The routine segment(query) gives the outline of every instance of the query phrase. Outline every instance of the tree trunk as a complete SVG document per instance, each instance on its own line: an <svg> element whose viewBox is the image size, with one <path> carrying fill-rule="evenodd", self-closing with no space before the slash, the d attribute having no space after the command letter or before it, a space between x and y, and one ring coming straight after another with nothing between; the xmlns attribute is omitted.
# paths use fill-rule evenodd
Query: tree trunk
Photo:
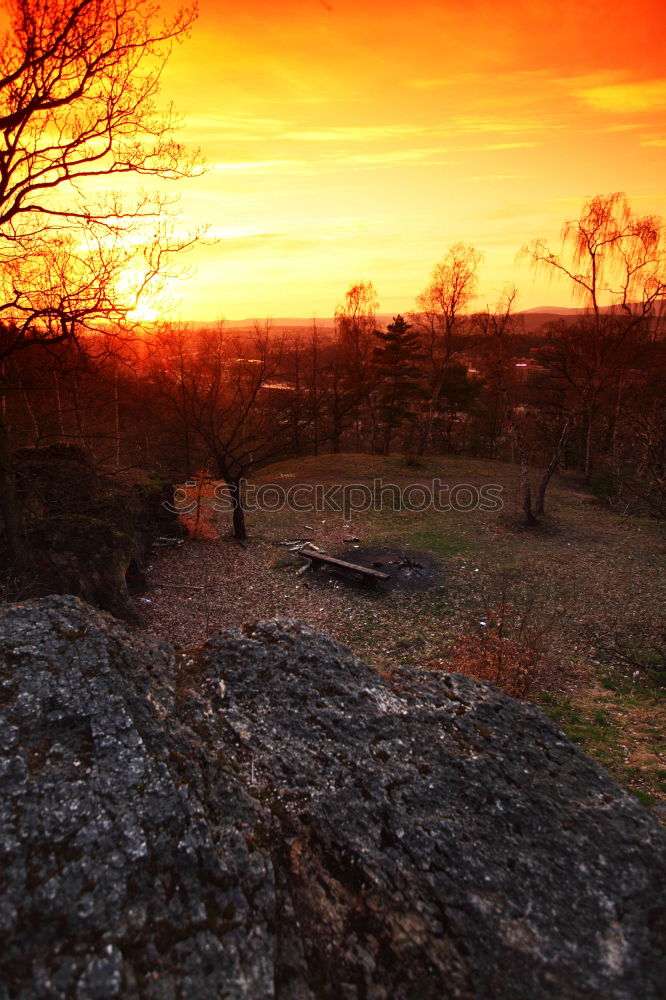
<svg viewBox="0 0 666 1000"><path fill-rule="evenodd" d="M525 522L527 526L533 527L538 523L532 509L532 497L529 462L529 452L522 439L519 426L513 409L507 405L507 414L511 430L511 438L519 457L520 469L520 497L521 507L525 515Z"/></svg>
<svg viewBox="0 0 666 1000"><path fill-rule="evenodd" d="M54 370L53 374L57 412L59 431L59 439L58 443L63 444L66 440L60 391L60 387L57 372Z"/></svg>
<svg viewBox="0 0 666 1000"><path fill-rule="evenodd" d="M525 521L526 525L532 527L538 523L532 510L532 499L530 477L529 465L527 453L521 448L520 453L521 485L521 506L525 516Z"/></svg>
<svg viewBox="0 0 666 1000"><path fill-rule="evenodd" d="M617 429L620 421L622 389L622 373L618 380L615 410L612 422L610 451L611 449L611 465L614 470L617 465Z"/></svg>
<svg viewBox="0 0 666 1000"><path fill-rule="evenodd" d="M311 408L313 428L313 452L314 456L318 456L319 442L319 406L318 389L319 381L318 358L318 333L316 324L313 320L313 325L311 337L311 356L312 360L311 377Z"/></svg>
<svg viewBox="0 0 666 1000"><path fill-rule="evenodd" d="M21 391L26 411L32 425L34 438L33 443L33 447L38 447L41 436L39 425L28 394L24 386Z"/></svg>
<svg viewBox="0 0 666 1000"><path fill-rule="evenodd" d="M73 393L75 429L77 443L81 448L85 448L85 431L80 403L78 378L75 373L73 380Z"/></svg>
<svg viewBox="0 0 666 1000"><path fill-rule="evenodd" d="M248 538L245 521L245 513L242 504L242 498L239 479L235 479L227 482L228 487L233 506L232 521L234 538L241 540L246 540Z"/></svg>
<svg viewBox="0 0 666 1000"><path fill-rule="evenodd" d="M513 413L510 409L509 414L512 440L518 453L520 468L520 499L521 507L525 515L525 525L532 527L538 523L532 509L532 495L529 462L529 453L521 439L520 431Z"/></svg>
<svg viewBox="0 0 666 1000"><path fill-rule="evenodd" d="M549 483L559 464L561 456L566 446L570 431L570 418L566 418L555 452L548 466L544 472L539 483L535 510L538 515L544 515L544 508L545 494Z"/></svg>
<svg viewBox="0 0 666 1000"><path fill-rule="evenodd" d="M588 404L586 412L585 454L584 463L584 473L585 481L589 483L591 475L591 451L593 424L593 409L592 404Z"/></svg>
<svg viewBox="0 0 666 1000"><path fill-rule="evenodd" d="M116 470L120 470L121 446L121 437L120 414L119 402L118 379L118 371L116 366L114 374L114 399L115 421L115 464Z"/></svg>
<svg viewBox="0 0 666 1000"><path fill-rule="evenodd" d="M0 417L0 514L3 521L9 566L12 576L18 581L24 581L27 573L28 565L27 552L22 533L18 499L9 439L4 421Z"/></svg>
<svg viewBox="0 0 666 1000"><path fill-rule="evenodd" d="M427 416L420 445L419 455L424 455L432 440L433 429L436 409L438 405L443 382L443 375L439 374L436 378L432 393L429 399Z"/></svg>
<svg viewBox="0 0 666 1000"><path fill-rule="evenodd" d="M390 446L392 435L393 429L393 425L390 418L385 431L384 438L381 455L388 456L390 452Z"/></svg>

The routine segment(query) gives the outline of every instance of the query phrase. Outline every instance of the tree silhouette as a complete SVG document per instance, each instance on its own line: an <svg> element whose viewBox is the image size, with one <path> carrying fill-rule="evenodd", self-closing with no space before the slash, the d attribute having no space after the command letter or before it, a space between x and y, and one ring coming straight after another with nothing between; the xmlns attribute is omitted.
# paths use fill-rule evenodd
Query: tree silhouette
<svg viewBox="0 0 666 1000"><path fill-rule="evenodd" d="M347 413L351 413L354 427L354 448L358 451L361 445L363 417L370 396L373 342L376 312L379 304L373 283L362 281L348 288L344 304L337 307L335 313L338 369L335 390L335 407L337 430L341 435L343 422Z"/></svg>
<svg viewBox="0 0 666 1000"><path fill-rule="evenodd" d="M566 223L563 229L563 248L561 253L552 252L541 239L523 250L535 265L565 276L586 309L585 316L573 324L559 324L550 347L550 367L573 392L584 427L583 471L588 480L591 472L593 436L599 407L607 393L620 398L622 378L633 363L642 342L654 337L658 308L666 293L666 244L663 220L655 216L638 216L633 213L625 196L621 192L608 195L597 195L585 202L578 219Z"/></svg>
<svg viewBox="0 0 666 1000"><path fill-rule="evenodd" d="M153 380L161 391L163 414L171 414L183 437L187 435L190 456L195 457L226 484L230 500L234 536L242 541L247 538L242 490L244 480L255 470L291 452L293 433L289 401L279 385L283 359L283 344L270 336L269 325L264 329L257 328L253 340L243 342L229 335L223 328L190 335L186 351L180 350L171 366L165 365L162 357L157 357Z"/></svg>
<svg viewBox="0 0 666 1000"><path fill-rule="evenodd" d="M430 441L446 371L456 351L456 340L461 324L461 318L476 295L477 270L482 258L482 254L469 244L457 243L450 247L446 255L434 266L429 284L417 300L418 308L418 327L421 332L429 373L429 398L428 413L424 426L420 451L425 451Z"/></svg>
<svg viewBox="0 0 666 1000"><path fill-rule="evenodd" d="M174 42L187 32L195 16L194 8L179 10L170 20L160 21L150 0L10 0L7 6L11 24L0 45L0 318L11 335L3 337L2 358L38 343L75 339L91 329L125 320L149 282L164 271L171 256L190 241L171 239L165 220L170 200L163 195L104 195L111 177L179 177L192 171L196 163L172 137L174 116L160 113L155 102L161 74ZM9 559L16 574L25 566L7 430L0 420L0 501Z"/></svg>
<svg viewBox="0 0 666 1000"><path fill-rule="evenodd" d="M419 394L418 377L420 373L418 362L421 358L418 333L399 315L394 318L393 323L388 325L386 332L375 331L374 336L380 341L380 345L375 347L374 354L378 377L379 415L381 423L381 454L389 454L392 433L401 423L414 417L410 412L410 404Z"/></svg>

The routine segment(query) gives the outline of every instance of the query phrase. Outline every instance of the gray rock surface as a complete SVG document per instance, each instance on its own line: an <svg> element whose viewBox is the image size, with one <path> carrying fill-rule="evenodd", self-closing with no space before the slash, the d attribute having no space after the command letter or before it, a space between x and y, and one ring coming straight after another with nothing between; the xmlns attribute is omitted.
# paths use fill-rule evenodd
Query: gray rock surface
<svg viewBox="0 0 666 1000"><path fill-rule="evenodd" d="M458 675L435 676L401 668L389 681L324 636L295 622L265 623L215 636L204 649L186 654L141 638L113 619L67 596L6 607L0 621L0 1000L38 998L189 1000L224 998L299 1000L420 1000L453 998L651 1000L663 997L666 838L660 825L535 708Z"/></svg>

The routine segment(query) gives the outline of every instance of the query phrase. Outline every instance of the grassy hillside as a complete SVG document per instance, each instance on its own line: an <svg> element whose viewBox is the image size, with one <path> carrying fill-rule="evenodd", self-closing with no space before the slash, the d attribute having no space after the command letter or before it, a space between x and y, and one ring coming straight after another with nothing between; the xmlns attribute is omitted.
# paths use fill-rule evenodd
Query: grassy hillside
<svg viewBox="0 0 666 1000"><path fill-rule="evenodd" d="M248 513L249 542L241 546L228 537L229 515L215 512L212 487L206 489L199 539L158 558L148 612L148 630L184 645L193 644L220 627L265 617L301 617L328 631L384 673L403 663L434 669L461 670L483 676L541 703L569 734L647 803L666 797L666 762L661 734L666 720L658 667L663 664L664 538L657 523L623 518L601 506L574 481L561 476L549 492L547 514L537 529L524 528L519 517L516 467L500 462L432 457L414 468L398 457L329 455L280 463L262 472L253 485L264 486L263 506L277 506L290 487L302 485L299 501L316 500L315 486L324 509L309 512L282 508ZM320 572L298 572L306 562L282 542L310 539L331 554L383 565L399 584L372 589ZM420 509L423 496L416 487L432 490L435 478L452 489L461 508L483 487L501 487L502 510ZM374 487L377 480L385 489L383 509L341 512L331 508L343 503L342 486ZM361 488L350 493L357 502L364 499Z"/></svg>

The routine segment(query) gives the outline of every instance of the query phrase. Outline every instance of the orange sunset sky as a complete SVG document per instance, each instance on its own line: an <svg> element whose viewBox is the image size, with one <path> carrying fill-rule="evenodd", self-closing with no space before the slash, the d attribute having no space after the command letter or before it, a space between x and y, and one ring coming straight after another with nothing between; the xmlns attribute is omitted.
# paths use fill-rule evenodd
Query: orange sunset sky
<svg viewBox="0 0 666 1000"><path fill-rule="evenodd" d="M542 235L557 249L563 222L577 216L586 195L626 191L634 211L666 215L666 87L665 4L582 0L555 3L454 0L401 3L394 0L241 0L219 3L204 0L190 39L174 51L163 79L162 99L172 99L184 122L179 139L201 149L211 168L205 175L181 182L178 224L184 229L207 223L215 243L200 246L188 257L195 273L169 287L181 319L330 316L352 282L372 280L384 313L407 312L426 284L432 267L454 241L469 241L484 253L477 309L493 304L506 281L519 285L518 308L571 303L567 288L536 274L515 256L525 243Z"/></svg>

